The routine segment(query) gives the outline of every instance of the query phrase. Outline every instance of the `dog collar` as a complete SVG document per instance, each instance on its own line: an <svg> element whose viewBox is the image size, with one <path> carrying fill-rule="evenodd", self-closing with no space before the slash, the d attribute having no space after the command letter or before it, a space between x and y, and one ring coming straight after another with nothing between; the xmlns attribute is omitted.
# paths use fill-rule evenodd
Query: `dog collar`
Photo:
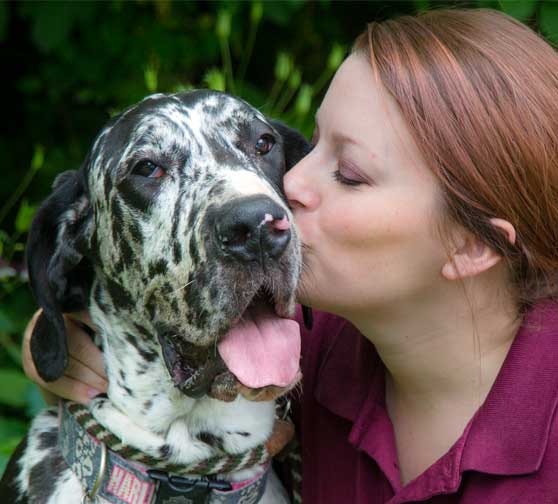
<svg viewBox="0 0 558 504"><path fill-rule="evenodd" d="M153 459L139 451L125 445L111 433L98 424L86 407L77 403L61 402L59 408L60 429L59 436L59 447L66 462L80 481L86 494L83 502L94 502L98 496L114 504L256 504L265 492L270 463L270 455L263 444L243 454L209 459L186 466L170 465L159 459ZM241 482L230 482L216 479L214 475L264 464L266 469L252 479ZM137 459L151 459L155 463L145 464Z"/></svg>

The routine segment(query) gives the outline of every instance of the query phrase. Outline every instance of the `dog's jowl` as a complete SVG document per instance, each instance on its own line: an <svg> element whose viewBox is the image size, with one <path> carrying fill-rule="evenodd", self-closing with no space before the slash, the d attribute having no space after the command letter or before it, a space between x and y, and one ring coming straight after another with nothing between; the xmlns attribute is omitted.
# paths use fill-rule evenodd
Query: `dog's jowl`
<svg viewBox="0 0 558 504"><path fill-rule="evenodd" d="M179 467L246 452L265 443L273 432L275 408L273 398L293 387L299 378L300 337L298 325L292 319L296 286L301 267L300 242L281 188L284 172L306 153L308 146L302 135L268 119L246 103L222 93L197 91L187 93L151 96L112 119L97 136L81 168L58 176L51 195L36 214L28 244L28 265L33 293L43 310L31 340L31 351L40 376L49 382L62 376L69 360L63 313L87 308L98 330L95 342L102 348L109 382L108 396L95 398L84 412L61 406L60 412L50 410L37 417L6 470L0 493L1 502L78 503L88 494L99 502L228 502L226 488L172 497L177 488L200 488L200 481L243 482L266 472L263 464L235 466L203 480L180 480L165 471L147 474L150 467L146 460L166 461ZM244 489L254 498L241 502L282 502L267 480Z"/></svg>

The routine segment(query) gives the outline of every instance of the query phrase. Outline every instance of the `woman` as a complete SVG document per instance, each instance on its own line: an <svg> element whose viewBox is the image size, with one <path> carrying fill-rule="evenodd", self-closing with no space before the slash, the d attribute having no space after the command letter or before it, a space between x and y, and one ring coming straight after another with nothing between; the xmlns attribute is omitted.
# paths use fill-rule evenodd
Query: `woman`
<svg viewBox="0 0 558 504"><path fill-rule="evenodd" d="M558 438L554 415L558 393L558 311L553 300L558 293L558 55L531 30L503 14L486 10L438 10L416 17L405 17L371 25L357 40L351 54L337 72L317 114L313 151L285 176L285 186L305 248L306 269L301 282L299 301L315 309L313 330L303 332L303 395L299 405L298 426L303 445L304 503L354 502L383 503L416 502L447 503L558 502L558 456L551 446ZM65 378L47 387L56 394L82 401L104 389L102 363L72 320L74 358ZM27 373L39 383L28 357Z"/></svg>

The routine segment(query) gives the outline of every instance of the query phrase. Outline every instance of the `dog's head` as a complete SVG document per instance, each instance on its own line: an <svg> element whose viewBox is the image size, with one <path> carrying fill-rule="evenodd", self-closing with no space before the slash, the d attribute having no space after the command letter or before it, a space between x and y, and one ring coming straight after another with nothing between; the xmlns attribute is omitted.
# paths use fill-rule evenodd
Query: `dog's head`
<svg viewBox="0 0 558 504"><path fill-rule="evenodd" d="M32 226L27 249L30 280L34 294L43 311L31 340L31 351L40 376L47 381L60 378L69 359L62 313L87 307L90 299L98 309L135 322L141 342L162 355L175 384L193 396L204 391L210 376L223 371L207 353L217 345L231 372L243 376L249 386L258 382L244 366L241 346L249 344L276 347L280 353L281 344L267 337L250 343L251 327L283 321L293 313L295 289L301 267L300 244L282 190L282 175L308 151L308 144L301 135L277 122L270 121L245 102L221 93L206 91L152 96L118 115L100 132L80 170L59 175L52 194L39 209Z"/></svg>

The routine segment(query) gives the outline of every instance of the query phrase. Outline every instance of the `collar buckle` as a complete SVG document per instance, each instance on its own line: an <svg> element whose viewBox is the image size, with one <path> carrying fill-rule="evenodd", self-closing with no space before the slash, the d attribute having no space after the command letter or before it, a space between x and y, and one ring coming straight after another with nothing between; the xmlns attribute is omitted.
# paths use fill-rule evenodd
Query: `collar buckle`
<svg viewBox="0 0 558 504"><path fill-rule="evenodd" d="M157 495L156 503L177 502L182 502L189 504L208 504L212 490L227 491L232 490L232 486L228 481L210 479L206 477L196 478L198 479L179 476L173 476L162 470L147 470L148 476L159 483Z"/></svg>

